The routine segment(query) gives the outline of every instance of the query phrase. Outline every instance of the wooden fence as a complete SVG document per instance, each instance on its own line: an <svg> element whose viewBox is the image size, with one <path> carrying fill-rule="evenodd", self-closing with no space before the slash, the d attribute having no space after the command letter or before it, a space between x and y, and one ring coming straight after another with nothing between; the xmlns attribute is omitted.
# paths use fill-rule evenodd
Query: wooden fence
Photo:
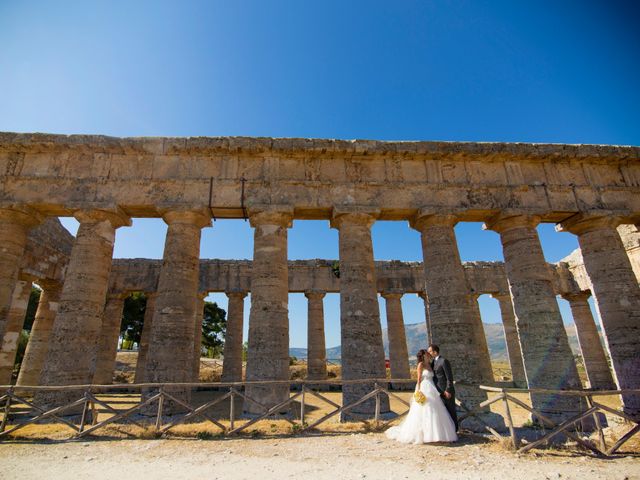
<svg viewBox="0 0 640 480"><path fill-rule="evenodd" d="M377 428L383 429L407 415L410 403L391 388L403 384L415 384L415 381L403 379L367 379L363 380L283 381L217 383L169 383L24 387L20 386L0 386L0 441L27 426L43 422L58 422L72 429L69 439L83 438L111 424L131 423L143 428L152 427L158 434L163 434L186 422L200 419L215 425L224 436L237 434L264 419L279 418L291 424L293 432L307 432L367 401L375 401L375 409L368 422L373 421ZM625 413L593 400L600 396L620 395L623 391L599 391L591 390L573 391L503 388L480 386L482 390L493 396L472 410L457 399L461 421L474 416L499 441L509 440L517 452L524 452L548 443L556 436L563 434L596 455L609 457L615 454L623 444L640 431L640 424ZM532 393L578 396L585 399L586 409L558 424L513 395ZM522 408L539 420L544 428L537 439L525 445L521 443L520 429L514 424L511 412L512 404ZM287 399L270 408L264 407L255 399L247 395L245 389L249 386L288 386L291 393ZM630 424L630 429L612 445L607 446L599 412L619 417ZM326 397L327 386L338 388L347 385L366 385L370 390L355 401L341 405ZM185 402L175 395L176 389L197 389L215 389L220 395L197 406ZM483 415L491 404L502 402L505 422L508 428L508 437L501 434L484 421ZM52 408L36 405L34 398L38 392L77 392L70 401ZM328 405L332 410L318 418L310 421L307 401L311 396ZM381 404L384 396L394 399L404 408L390 419L383 419ZM235 398L254 404L260 413L250 418L238 414L235 405ZM579 423L592 416L598 441L594 442L580 432ZM140 392L140 398L129 408L117 409L118 398ZM224 415L212 416L211 409L225 401L229 403ZM181 412L166 416L166 402L181 406ZM283 411L291 409L298 402L296 415L282 415ZM623 392L640 394L640 389ZM154 392L143 398L142 391Z"/></svg>
<svg viewBox="0 0 640 480"><path fill-rule="evenodd" d="M504 416L508 427L510 440L513 447L518 453L523 453L544 444L549 444L553 438L562 434L575 441L581 446L598 456L609 457L613 455L632 437L640 431L640 423L625 413L595 401L594 397L628 394L640 395L640 390L564 390L499 388L487 386L478 387L487 392L498 393L495 397L489 399L471 411L463 406L465 413L459 420L472 416L484 423L486 428L499 440L505 440L502 436L483 421L479 415L483 409L497 402L502 402L505 410ZM558 424L540 412L513 395L518 394L542 394L580 397L584 399L587 408ZM532 414L548 432L543 433L541 437L525 445L521 445L520 439L512 418L510 402ZM608 414L621 418L630 424L630 429L608 448L599 414ZM593 419L593 425L598 438L598 442L592 442L588 439L582 438L579 432L581 423L590 417Z"/></svg>

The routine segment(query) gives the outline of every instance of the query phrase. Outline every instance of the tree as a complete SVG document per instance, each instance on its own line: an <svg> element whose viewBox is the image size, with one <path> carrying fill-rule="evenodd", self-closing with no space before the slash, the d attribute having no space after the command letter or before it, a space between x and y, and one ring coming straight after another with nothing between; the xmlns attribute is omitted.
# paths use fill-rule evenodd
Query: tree
<svg viewBox="0 0 640 480"><path fill-rule="evenodd" d="M41 293L41 289L35 286L32 286L31 290L26 313L23 329L29 332L31 331L38 305Z"/></svg>
<svg viewBox="0 0 640 480"><path fill-rule="evenodd" d="M136 343L139 345L142 331L146 306L146 298L144 294L140 292L135 292L126 298L124 304L122 320L120 329L120 333L124 340L131 344Z"/></svg>
<svg viewBox="0 0 640 480"><path fill-rule="evenodd" d="M206 351L206 356L210 358L217 358L223 353L224 341L226 330L226 312L214 302L205 302L202 324L202 346Z"/></svg>

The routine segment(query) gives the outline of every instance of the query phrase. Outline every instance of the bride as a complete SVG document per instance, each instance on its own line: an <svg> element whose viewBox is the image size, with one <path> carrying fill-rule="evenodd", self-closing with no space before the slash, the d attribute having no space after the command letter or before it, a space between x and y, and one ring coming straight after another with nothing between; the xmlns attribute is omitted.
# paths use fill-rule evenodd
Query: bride
<svg viewBox="0 0 640 480"><path fill-rule="evenodd" d="M457 437L453 421L448 412L433 381L433 371L430 365L431 357L427 350L421 349L417 355L417 370L418 380L416 384L416 392L420 391L427 400L423 403L418 403L412 396L410 408L406 418L400 425L389 428L386 432L387 437L403 443L411 443L415 444L437 442L457 442Z"/></svg>

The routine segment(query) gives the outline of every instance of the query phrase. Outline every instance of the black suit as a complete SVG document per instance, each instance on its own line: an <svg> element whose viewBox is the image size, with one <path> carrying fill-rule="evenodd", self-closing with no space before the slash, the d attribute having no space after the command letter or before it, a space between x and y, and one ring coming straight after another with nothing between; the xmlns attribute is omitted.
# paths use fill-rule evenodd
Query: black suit
<svg viewBox="0 0 640 480"><path fill-rule="evenodd" d="M434 372L434 382L437 389L440 393L442 399L451 417L454 422L456 431L458 430L458 424L455 400L455 392L453 376L449 361L439 355L438 359L431 362L431 366ZM449 399L445 398L444 392L447 392L451 395Z"/></svg>

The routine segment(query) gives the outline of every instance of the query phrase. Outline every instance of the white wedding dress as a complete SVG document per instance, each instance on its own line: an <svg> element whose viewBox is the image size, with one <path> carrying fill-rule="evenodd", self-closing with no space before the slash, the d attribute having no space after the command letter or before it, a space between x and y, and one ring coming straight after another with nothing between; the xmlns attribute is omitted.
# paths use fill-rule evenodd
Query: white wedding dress
<svg viewBox="0 0 640 480"><path fill-rule="evenodd" d="M385 433L388 438L396 440L402 443L409 443L416 444L438 442L454 442L458 439L453 421L448 412L433 381L433 371L424 370L422 374L422 378L419 388L426 398L426 402L422 404L417 403L412 396L409 412L400 425L389 428Z"/></svg>

